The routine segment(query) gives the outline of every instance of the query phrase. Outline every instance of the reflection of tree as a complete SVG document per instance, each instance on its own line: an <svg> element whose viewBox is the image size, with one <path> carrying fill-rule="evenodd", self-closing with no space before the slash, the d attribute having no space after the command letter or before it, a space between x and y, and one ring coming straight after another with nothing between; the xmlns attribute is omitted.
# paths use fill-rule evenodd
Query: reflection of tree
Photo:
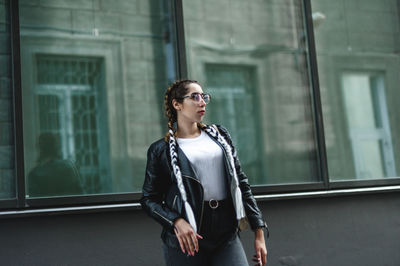
<svg viewBox="0 0 400 266"><path fill-rule="evenodd" d="M70 160L65 160L61 158L61 153L59 137L58 135L51 133L44 133L39 136L38 142L39 154L37 165L28 173L28 193L30 197L56 196L61 195L74 195L83 193L80 183L80 175L78 170L74 163Z"/></svg>

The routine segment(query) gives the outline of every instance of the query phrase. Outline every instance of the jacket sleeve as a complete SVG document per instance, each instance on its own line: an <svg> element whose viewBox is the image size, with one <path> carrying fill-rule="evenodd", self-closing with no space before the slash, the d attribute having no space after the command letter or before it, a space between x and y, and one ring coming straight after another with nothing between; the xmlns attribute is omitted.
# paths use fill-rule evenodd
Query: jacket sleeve
<svg viewBox="0 0 400 266"><path fill-rule="evenodd" d="M140 203L144 211L151 217L161 224L165 229L173 230L174 226L174 221L181 216L176 212L167 207L164 201L164 197L169 184L165 181L169 179L169 176L162 176L160 166L159 155L152 149L151 145L147 153L147 162L145 175L145 179L142 190L142 197Z"/></svg>
<svg viewBox="0 0 400 266"><path fill-rule="evenodd" d="M234 159L235 167L239 182L239 186L242 193L243 204L245 209L246 215L250 224L252 230L255 230L257 228L265 228L267 231L267 237L269 234L268 228L266 223L263 219L262 214L260 210L252 193L250 185L248 182L248 178L243 171L234 146L230 135L226 128L222 126L218 125L218 128L221 134L225 137L229 144L232 148L233 156L234 154Z"/></svg>

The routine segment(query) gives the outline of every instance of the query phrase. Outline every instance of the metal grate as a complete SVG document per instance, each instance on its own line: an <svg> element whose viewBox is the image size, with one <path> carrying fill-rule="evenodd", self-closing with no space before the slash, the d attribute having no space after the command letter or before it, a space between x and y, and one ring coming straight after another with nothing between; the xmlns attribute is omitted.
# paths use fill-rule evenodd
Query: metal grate
<svg viewBox="0 0 400 266"><path fill-rule="evenodd" d="M44 55L38 57L37 63L38 65L38 74L37 76L38 84L61 84L89 86L91 87L96 85L100 72L99 58L76 58L78 57L48 56Z"/></svg>
<svg viewBox="0 0 400 266"><path fill-rule="evenodd" d="M61 152L63 159L68 159L74 161L79 169L81 177L81 184L85 193L101 193L106 177L105 172L105 162L100 162L100 151L102 150L101 135L106 133L100 131L98 122L103 108L99 106L101 93L100 94L102 84L101 59L97 58L73 57L38 55L37 60L37 84L36 89L38 109L39 134L46 133L56 133L60 136L61 144Z"/></svg>

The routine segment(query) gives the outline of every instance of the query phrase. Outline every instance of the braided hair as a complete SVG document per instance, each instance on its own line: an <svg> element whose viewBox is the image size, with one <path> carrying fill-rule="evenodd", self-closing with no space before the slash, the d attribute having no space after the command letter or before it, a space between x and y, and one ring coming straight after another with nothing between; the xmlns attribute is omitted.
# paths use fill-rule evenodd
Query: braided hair
<svg viewBox="0 0 400 266"><path fill-rule="evenodd" d="M174 131L173 126L173 124L177 122L177 112L172 103L172 102L174 98L177 102L182 103L183 101L182 97L185 96L188 90L188 85L192 84L193 83L200 85L198 81L194 80L190 80L186 79L187 80L180 80L176 81L169 86L165 94L164 100L165 114L167 116L168 120L168 130L170 130ZM169 139L169 132L167 132L164 138L167 143Z"/></svg>

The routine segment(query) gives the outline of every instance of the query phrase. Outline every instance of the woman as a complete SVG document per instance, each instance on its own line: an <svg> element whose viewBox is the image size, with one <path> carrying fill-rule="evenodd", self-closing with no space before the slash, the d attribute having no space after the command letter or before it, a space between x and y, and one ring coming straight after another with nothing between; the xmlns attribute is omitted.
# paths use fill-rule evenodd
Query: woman
<svg viewBox="0 0 400 266"><path fill-rule="evenodd" d="M203 92L202 88L197 81L189 80L182 80L174 83L169 87L165 95L165 108L168 119L169 132L164 138L152 144L148 150L146 172L141 205L146 212L163 226L162 236L164 256L167 265L248 265L244 251L238 236L239 224L246 217L252 229L255 233L255 247L256 253L253 258L257 265L265 265L267 252L262 228L267 228L249 186L247 177L242 171L229 135L225 128L218 126L208 126L201 123L205 113L205 108L211 97ZM174 132L174 123L176 123L176 131Z"/></svg>

